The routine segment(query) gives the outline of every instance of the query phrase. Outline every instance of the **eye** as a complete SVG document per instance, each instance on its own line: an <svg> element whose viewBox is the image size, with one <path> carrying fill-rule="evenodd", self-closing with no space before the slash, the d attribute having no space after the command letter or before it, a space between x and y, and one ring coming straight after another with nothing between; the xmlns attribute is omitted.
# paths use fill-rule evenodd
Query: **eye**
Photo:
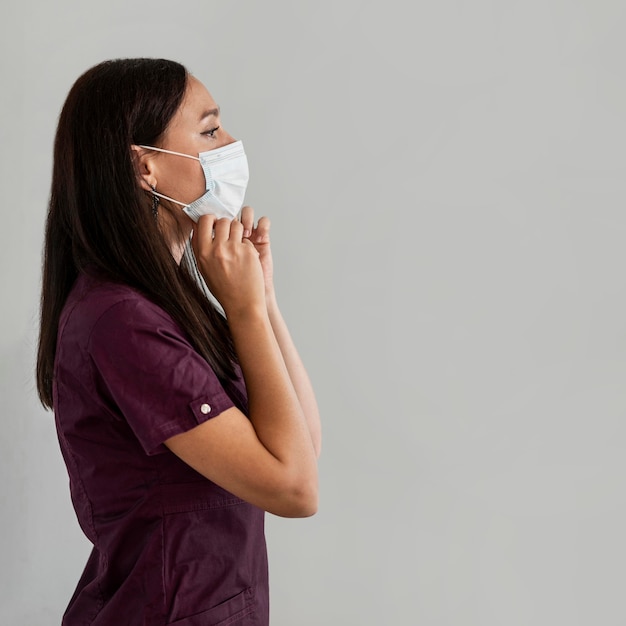
<svg viewBox="0 0 626 626"><path fill-rule="evenodd" d="M214 138L216 131L219 130L220 127L218 126L210 130L201 133L202 135L206 135L212 138Z"/></svg>

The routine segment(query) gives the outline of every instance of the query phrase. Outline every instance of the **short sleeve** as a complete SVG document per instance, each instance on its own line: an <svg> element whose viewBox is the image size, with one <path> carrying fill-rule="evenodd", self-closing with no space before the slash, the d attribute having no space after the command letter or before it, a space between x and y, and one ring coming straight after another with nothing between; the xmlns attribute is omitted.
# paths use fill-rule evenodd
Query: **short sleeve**
<svg viewBox="0 0 626 626"><path fill-rule="evenodd" d="M95 368L96 384L103 385L105 391L115 403L128 423L147 454L165 452L163 442L174 435L182 433L234 406L209 364L199 355L174 321L167 313L149 301L141 299L128 299L114 304L103 313L94 325L89 338L89 352Z"/></svg>

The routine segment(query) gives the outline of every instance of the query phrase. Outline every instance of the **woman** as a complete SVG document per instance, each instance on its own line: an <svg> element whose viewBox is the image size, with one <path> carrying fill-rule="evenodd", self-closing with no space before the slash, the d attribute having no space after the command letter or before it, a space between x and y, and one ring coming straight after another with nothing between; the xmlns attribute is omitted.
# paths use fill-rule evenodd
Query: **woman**
<svg viewBox="0 0 626 626"><path fill-rule="evenodd" d="M319 416L312 388L277 306L273 284L268 219L255 221L251 207L240 209L247 180L247 164L242 146L221 125L219 108L205 87L178 63L159 59L127 59L103 62L84 73L72 87L60 116L55 142L53 176L46 231L37 376L41 402L54 411L61 450L67 466L73 503L81 526L94 548L64 616L63 625L269 624L267 566L263 526L264 510L287 518L313 515L317 507L317 461L320 443ZM205 294L206 285L222 307L216 307Z"/></svg>

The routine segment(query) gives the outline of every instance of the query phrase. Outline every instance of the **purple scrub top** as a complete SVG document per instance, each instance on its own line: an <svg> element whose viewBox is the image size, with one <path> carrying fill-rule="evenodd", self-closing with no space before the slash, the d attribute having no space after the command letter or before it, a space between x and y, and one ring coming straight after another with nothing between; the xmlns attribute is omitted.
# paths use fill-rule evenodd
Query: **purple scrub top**
<svg viewBox="0 0 626 626"><path fill-rule="evenodd" d="M188 430L234 406L247 413L247 398L240 369L238 379L224 388L207 362L194 350L188 337L166 312L130 287L81 273L69 297L60 319L54 382L55 419L61 450L67 467L73 504L82 530L94 546L63 619L63 626L157 626L171 624L182 626L219 625L260 626L269 624L268 573L263 511L228 492L193 470L162 444L168 438Z"/></svg>

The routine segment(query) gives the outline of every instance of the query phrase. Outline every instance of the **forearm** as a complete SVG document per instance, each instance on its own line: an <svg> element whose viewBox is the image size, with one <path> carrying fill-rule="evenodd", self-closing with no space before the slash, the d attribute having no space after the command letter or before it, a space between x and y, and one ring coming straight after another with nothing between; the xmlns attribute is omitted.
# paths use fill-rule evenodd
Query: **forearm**
<svg viewBox="0 0 626 626"><path fill-rule="evenodd" d="M267 298L268 306L268 316L286 368L305 418L310 437L317 457L319 457L321 449L321 424L318 406L310 379L289 332L286 324L278 307L275 295Z"/></svg>
<svg viewBox="0 0 626 626"><path fill-rule="evenodd" d="M317 468L315 452L301 404L267 314L252 311L228 319L248 392L249 416L259 439L266 449L294 475L296 481L317 482Z"/></svg>

